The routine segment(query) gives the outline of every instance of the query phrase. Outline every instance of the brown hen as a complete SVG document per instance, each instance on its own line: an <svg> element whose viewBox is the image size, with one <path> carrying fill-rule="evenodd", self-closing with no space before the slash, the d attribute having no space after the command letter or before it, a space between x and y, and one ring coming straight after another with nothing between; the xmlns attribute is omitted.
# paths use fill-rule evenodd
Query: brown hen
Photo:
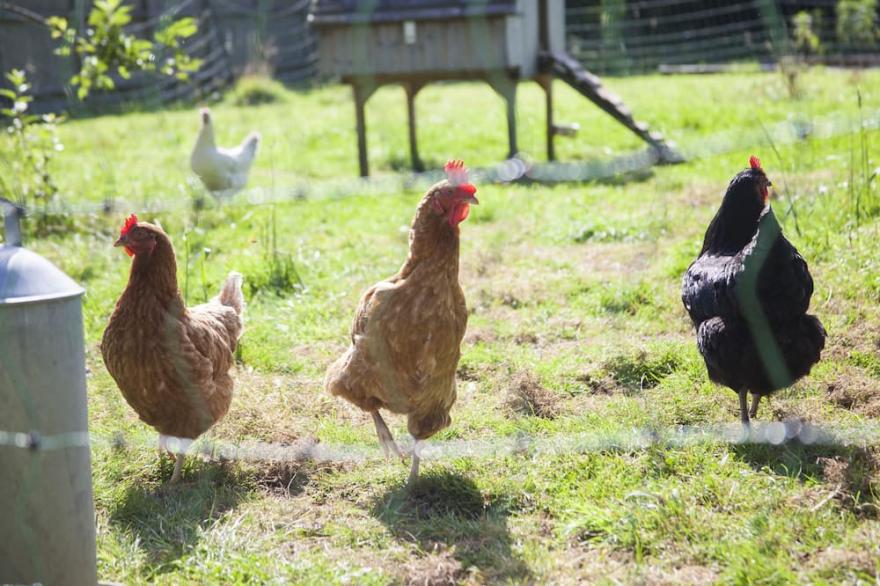
<svg viewBox="0 0 880 586"><path fill-rule="evenodd" d="M233 392L233 381L229 373L234 361L234 353L243 328L242 314L244 306L241 274L230 273L217 297L205 304L190 308L186 307L177 285L175 253L168 237L160 227L140 221L133 214L126 222L114 246L122 246L133 259L128 285L119 300L103 335L101 350L105 365L127 401L143 421L160 432L160 445L166 445L168 436L193 440L206 431L228 412ZM180 478L183 461L182 449L177 456L171 483Z"/></svg>
<svg viewBox="0 0 880 586"><path fill-rule="evenodd" d="M418 477L421 442L451 424L449 412L456 398L455 376L460 355L460 344L466 330L467 310L464 295L459 284L459 224L467 218L470 204L477 204L476 188L468 182L466 170L460 160L446 164L447 178L429 189L418 207L410 232L410 246L408 258L396 275L371 287L362 297L351 329L351 345L345 354L328 368L324 386L332 395L341 396L372 415L380 443L387 454L401 454L379 412L382 408L408 416L408 430L415 439L410 484Z"/></svg>

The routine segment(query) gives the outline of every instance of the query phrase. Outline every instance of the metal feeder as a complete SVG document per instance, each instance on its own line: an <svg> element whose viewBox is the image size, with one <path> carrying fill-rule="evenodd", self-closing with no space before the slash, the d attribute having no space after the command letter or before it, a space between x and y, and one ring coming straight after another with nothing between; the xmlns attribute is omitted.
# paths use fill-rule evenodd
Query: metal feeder
<svg viewBox="0 0 880 586"><path fill-rule="evenodd" d="M3 475L0 493L0 584L93 585L97 584L95 513L92 492L88 433L82 310L83 288L40 255L21 247L20 219L24 209L0 197L0 207L5 215L5 244L0 247L0 469Z"/></svg>

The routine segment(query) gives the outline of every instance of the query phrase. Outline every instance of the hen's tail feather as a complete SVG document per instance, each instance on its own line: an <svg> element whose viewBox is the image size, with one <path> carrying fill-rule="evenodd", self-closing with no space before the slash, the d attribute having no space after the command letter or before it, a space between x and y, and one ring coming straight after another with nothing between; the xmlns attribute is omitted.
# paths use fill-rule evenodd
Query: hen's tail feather
<svg viewBox="0 0 880 586"><path fill-rule="evenodd" d="M243 143L243 151L248 152L251 157L255 155L261 140L261 133L254 131L249 134L245 139Z"/></svg>
<svg viewBox="0 0 880 586"><path fill-rule="evenodd" d="M234 309L238 315L242 315L244 309L245 303L242 290L243 278L242 274L234 271L229 273L221 289L219 296L219 300L221 304L230 307Z"/></svg>

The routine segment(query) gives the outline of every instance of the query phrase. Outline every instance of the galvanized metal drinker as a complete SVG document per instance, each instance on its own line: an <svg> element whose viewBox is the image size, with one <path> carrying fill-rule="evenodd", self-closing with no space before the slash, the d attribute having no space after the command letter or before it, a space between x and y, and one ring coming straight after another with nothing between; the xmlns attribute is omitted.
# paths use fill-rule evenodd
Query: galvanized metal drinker
<svg viewBox="0 0 880 586"><path fill-rule="evenodd" d="M87 423L87 408L81 296L85 290L45 258L21 246L20 220L24 209L0 197L0 206L5 218L5 243L0 248L0 436L0 495L0 583L97 585L95 516L92 489Z"/></svg>

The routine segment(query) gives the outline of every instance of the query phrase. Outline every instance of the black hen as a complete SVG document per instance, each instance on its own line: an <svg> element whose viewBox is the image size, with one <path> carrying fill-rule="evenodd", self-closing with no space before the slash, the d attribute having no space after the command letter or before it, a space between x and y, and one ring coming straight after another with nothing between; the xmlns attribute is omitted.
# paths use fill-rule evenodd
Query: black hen
<svg viewBox="0 0 880 586"><path fill-rule="evenodd" d="M705 361L710 379L733 389L739 396L742 421L747 424L756 414L760 398L793 383L808 373L819 358L825 342L826 333L820 321L807 313L813 289L813 282L805 261L783 234L771 208L767 203L769 182L757 157L750 157L750 168L737 174L729 185L720 208L707 229L699 257L688 268L682 282L682 300L697 330L698 348ZM752 393L751 409L747 410L747 393Z"/></svg>

